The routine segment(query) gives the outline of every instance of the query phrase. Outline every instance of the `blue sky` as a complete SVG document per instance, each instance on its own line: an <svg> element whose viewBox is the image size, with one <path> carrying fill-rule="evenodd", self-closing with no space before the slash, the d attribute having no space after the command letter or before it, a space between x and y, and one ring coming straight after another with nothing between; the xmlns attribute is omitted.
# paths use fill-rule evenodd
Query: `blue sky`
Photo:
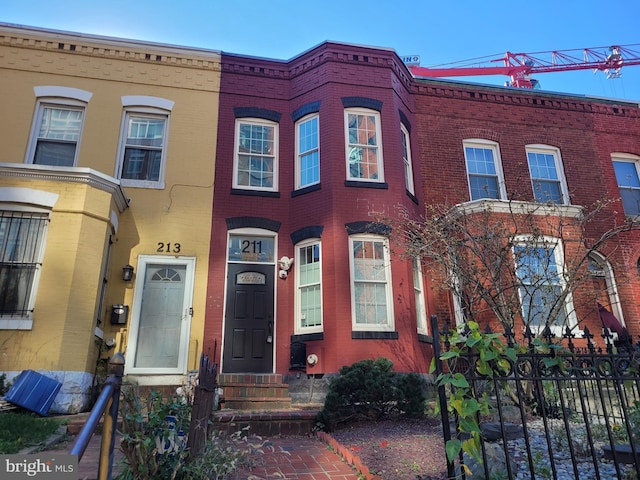
<svg viewBox="0 0 640 480"><path fill-rule="evenodd" d="M356 1L340 0L305 1L277 0L266 1L248 0L114 0L97 2L93 0L0 0L0 22L210 49L255 56L287 60L326 40L331 40L393 49L400 55L420 55L422 66L429 66L481 57L500 58L506 51L527 53L633 44L640 52L640 0L531 0L524 2L500 0L410 0L405 2L381 0ZM537 76L543 90L640 101L640 66L630 66L622 70L622 79L608 80L602 72L595 74L589 70L541 74ZM508 78L500 76L464 77L464 80L501 86Z"/></svg>

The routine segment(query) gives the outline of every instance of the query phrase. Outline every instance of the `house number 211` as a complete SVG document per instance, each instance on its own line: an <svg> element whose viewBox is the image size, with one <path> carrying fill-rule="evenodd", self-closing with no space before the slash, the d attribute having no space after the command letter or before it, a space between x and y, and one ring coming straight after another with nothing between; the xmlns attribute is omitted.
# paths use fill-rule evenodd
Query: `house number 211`
<svg viewBox="0 0 640 480"><path fill-rule="evenodd" d="M181 249L181 244L179 243L169 243L159 242L157 243L158 247L156 251L156 252L163 253L180 253Z"/></svg>

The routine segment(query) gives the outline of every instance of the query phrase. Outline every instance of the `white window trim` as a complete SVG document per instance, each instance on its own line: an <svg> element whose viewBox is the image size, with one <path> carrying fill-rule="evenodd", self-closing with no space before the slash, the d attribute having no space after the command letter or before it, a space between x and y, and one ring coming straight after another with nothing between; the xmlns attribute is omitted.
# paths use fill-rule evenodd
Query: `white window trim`
<svg viewBox="0 0 640 480"><path fill-rule="evenodd" d="M295 315L295 322L294 333L299 334L314 333L323 332L324 324L323 318L322 283L322 245L319 237L302 241L295 245L295 257L294 261L295 273L295 297L294 301ZM302 303L301 299L300 272L300 249L317 244L320 252L320 260L319 264L320 272L320 278L319 282L320 290L320 320L320 325L308 327L302 327L301 308Z"/></svg>
<svg viewBox="0 0 640 480"><path fill-rule="evenodd" d="M37 99L36 106L31 129L30 137L25 159L25 164L33 164L35 155L40 125L44 108L49 107L61 109L76 110L82 110L82 122L76 147L72 167L77 167L86 116L86 108L88 101L92 98L92 93L83 90L72 88L52 86L42 86L33 88Z"/></svg>
<svg viewBox="0 0 640 480"><path fill-rule="evenodd" d="M423 274L421 262L418 258L414 258L413 263L414 277L415 279L417 273L418 284L416 287L415 281L413 286L414 294L419 294L420 305L416 304L416 313L417 333L424 335L428 335L428 323L426 305L426 298L424 286ZM423 318L418 318L421 312Z"/></svg>
<svg viewBox="0 0 640 480"><path fill-rule="evenodd" d="M463 153L465 161L465 165L468 188L469 198L473 201L471 190L471 185L469 181L469 171L466 152L466 147L488 149L493 150L499 194L500 198L495 200L507 200L507 195L506 188L499 145L497 142L476 138L463 139ZM474 199L478 201L482 199Z"/></svg>
<svg viewBox="0 0 640 480"><path fill-rule="evenodd" d="M246 118L237 118L235 123L234 146L234 155L232 188L237 189L255 191L259 191L278 192L279 164L279 124L275 122L259 118ZM237 181L237 177L239 158L239 150L240 124L252 124L262 126L270 126L274 128L273 179L273 187L260 187L243 185L239 185Z"/></svg>
<svg viewBox="0 0 640 480"><path fill-rule="evenodd" d="M346 177L348 181L379 183L384 183L384 172L383 149L381 126L381 116L379 111L363 108L345 108L344 113L345 157ZM378 141L376 145L377 149L377 158L378 178L376 179L358 178L351 177L349 165L349 129L348 118L349 114L368 115L372 115L376 117L376 137Z"/></svg>
<svg viewBox="0 0 640 480"><path fill-rule="evenodd" d="M403 152L403 165L405 176L405 185L406 189L411 195L415 195L415 185L413 173L412 157L410 135L408 129L401 123L401 134L405 142L406 146L406 159Z"/></svg>
<svg viewBox="0 0 640 480"><path fill-rule="evenodd" d="M557 238L548 236L544 236L534 239L530 236L526 235L519 235L514 238L514 246L529 246L533 247L540 246L547 248L553 248L554 257L558 271L558 283L562 290L566 292L567 287L564 276L566 269L564 258L564 248L561 240ZM573 301L572 291L568 291L565 300L565 307L567 324L562 326L550 325L550 329L555 336L562 336L565 332L565 327L568 326L574 334L582 334L578 327L578 323ZM536 326L529 326L533 334L540 334L545 327L544 325ZM523 304L521 296L520 288L518 288L518 294L520 302L520 312L523 316L522 308ZM515 247L512 253L514 260L514 268L518 269L515 252Z"/></svg>
<svg viewBox="0 0 640 480"><path fill-rule="evenodd" d="M121 100L123 107L139 107L144 106L171 112L175 103L175 102L170 100L158 97L138 95L134 95L130 96L122 96Z"/></svg>
<svg viewBox="0 0 640 480"><path fill-rule="evenodd" d="M453 290L452 295L453 306L455 322L456 326L463 325L466 321L462 304L462 301L459 294L460 283L459 279L457 275L452 274L452 282L454 282L456 288Z"/></svg>
<svg viewBox="0 0 640 480"><path fill-rule="evenodd" d="M47 97L56 97L76 100L84 103L88 103L92 97L92 93L81 89L59 86L35 86L34 89L35 96L38 98Z"/></svg>
<svg viewBox="0 0 640 480"><path fill-rule="evenodd" d="M138 96L122 96L122 103L124 108L121 123L119 143L115 165L114 177L119 179L122 186L155 189L163 189L165 186L165 175L167 164L169 142L170 120L170 108L173 108L173 102L169 100L156 97ZM128 179L122 178L122 170L124 162L125 144L127 134L128 120L131 116L137 115L144 117L162 117L165 121L165 126L162 150L160 172L158 181Z"/></svg>
<svg viewBox="0 0 640 480"><path fill-rule="evenodd" d="M530 153L538 153L552 155L554 159L556 172L560 186L560 192L562 196L562 200L561 205L570 205L570 201L568 188L561 155L559 149L552 146L541 144L531 144L525 146L525 150L527 158L527 162L534 198L535 200L535 193L534 179L531 173L528 155Z"/></svg>
<svg viewBox="0 0 640 480"><path fill-rule="evenodd" d="M626 327L626 323L624 319L624 316L615 278L615 275L611 263L603 255L596 251L592 251L590 255L602 265L604 272L604 277L608 295L612 310L612 312L624 327Z"/></svg>
<svg viewBox="0 0 640 480"><path fill-rule="evenodd" d="M389 242L387 238L382 236L365 234L358 234L349 236L349 258L350 276L352 331L395 331L395 323L393 307L393 298L391 268ZM385 288L388 323L384 325L366 324L357 324L356 319L355 278L354 261L353 255L354 241L365 241L382 242L385 250Z"/></svg>
<svg viewBox="0 0 640 480"><path fill-rule="evenodd" d="M615 152L611 154L612 169L613 167L613 162L625 162L634 164L639 178L640 178L640 156L632 154L625 153L619 152ZM622 189L616 178L616 183L620 192L621 188ZM620 198L620 205L624 210L624 206ZM637 217L634 215L630 215L625 212L625 215L632 217ZM615 178L615 171L614 176Z"/></svg>
<svg viewBox="0 0 640 480"><path fill-rule="evenodd" d="M23 188L8 188L0 188L0 201L4 203L0 205L0 209L4 211L20 211L28 213L50 213L59 196L51 193L33 189ZM33 327L33 314L30 314L26 317L0 317L0 330L31 330ZM30 310L34 310L39 284L42 267L38 266L35 271L29 304ZM48 230L48 222L46 222L42 236L40 250L37 255L38 261L37 263L42 264L44 259L44 253L47 244Z"/></svg>
<svg viewBox="0 0 640 480"><path fill-rule="evenodd" d="M296 190L309 187L320 183L320 139L319 118L319 114L313 113L300 118L295 124L295 146L296 150L295 173L295 188ZM302 152L300 150L300 140L299 129L300 125L314 119L317 119L318 125L318 132L317 137L318 146L316 150L318 154L319 163L318 168L318 181L302 185L302 179L301 181L302 173L301 162Z"/></svg>

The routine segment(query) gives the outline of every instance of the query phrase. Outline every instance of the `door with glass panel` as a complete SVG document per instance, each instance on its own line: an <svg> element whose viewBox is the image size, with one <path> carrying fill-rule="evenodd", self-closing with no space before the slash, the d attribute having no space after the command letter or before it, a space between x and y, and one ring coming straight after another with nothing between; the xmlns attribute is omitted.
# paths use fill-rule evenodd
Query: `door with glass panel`
<svg viewBox="0 0 640 480"><path fill-rule="evenodd" d="M239 233L230 235L229 240L223 347L222 371L226 373L273 373L275 327L274 322L274 293L275 257L274 253L275 237L258 234L246 234Z"/></svg>
<svg viewBox="0 0 640 480"><path fill-rule="evenodd" d="M127 364L129 373L185 373L188 349L188 339L192 312L191 305L193 281L194 259L141 258L138 268L127 356Z"/></svg>

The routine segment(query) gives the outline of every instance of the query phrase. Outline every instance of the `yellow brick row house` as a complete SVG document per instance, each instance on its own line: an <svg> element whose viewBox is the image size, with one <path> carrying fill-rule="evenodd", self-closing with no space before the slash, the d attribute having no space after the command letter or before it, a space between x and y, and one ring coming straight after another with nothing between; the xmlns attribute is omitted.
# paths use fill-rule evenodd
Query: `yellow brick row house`
<svg viewBox="0 0 640 480"><path fill-rule="evenodd" d="M0 369L10 381L23 370L35 370L63 383L52 412L77 412L90 406L103 359L119 350L127 352L126 373L129 379L148 385L174 385L182 383L188 371L195 368L202 349L214 173L220 69L220 52L0 24L0 248Z"/></svg>

